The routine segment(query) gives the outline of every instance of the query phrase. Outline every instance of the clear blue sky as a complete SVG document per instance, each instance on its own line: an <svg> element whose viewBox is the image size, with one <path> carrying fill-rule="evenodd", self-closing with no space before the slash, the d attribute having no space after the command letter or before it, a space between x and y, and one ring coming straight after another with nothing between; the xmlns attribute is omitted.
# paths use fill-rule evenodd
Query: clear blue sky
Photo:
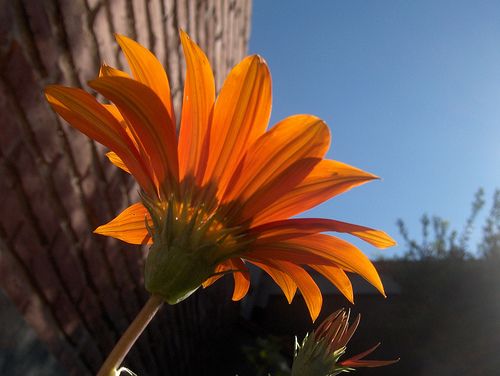
<svg viewBox="0 0 500 376"><path fill-rule="evenodd" d="M330 125L333 143L328 157L348 163L379 175L384 180L370 183L331 200L307 214L314 216L328 217L376 227L386 230L402 244L395 224L396 218L404 218L415 237L420 234L419 219L423 213L436 214L450 220L452 227L461 229L469 212L474 192L481 186L486 190L488 210L494 188L500 186L500 1L450 1L424 0L412 1L332 0L316 1L254 0L250 52L262 55L269 64L273 79L273 108L272 123L294 113L311 113L321 117ZM389 255L405 251L402 246L384 251L375 251L369 246L362 247L370 256Z"/></svg>

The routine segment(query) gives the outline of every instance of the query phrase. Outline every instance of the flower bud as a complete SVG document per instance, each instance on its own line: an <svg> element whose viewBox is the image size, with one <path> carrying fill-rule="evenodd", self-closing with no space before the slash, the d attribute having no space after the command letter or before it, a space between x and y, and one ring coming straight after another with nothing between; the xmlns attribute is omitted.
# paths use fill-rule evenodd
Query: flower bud
<svg viewBox="0 0 500 376"><path fill-rule="evenodd" d="M292 376L332 376L344 372L352 371L356 367L378 367L388 365L399 361L399 359L386 361L372 360L364 360L363 358L375 350L379 344L364 352L354 356L346 360L340 361L341 356L345 353L347 344L356 330L360 320L360 314L356 319L352 325L349 325L349 317L350 313L344 309L340 309L331 315L312 333L306 335L300 345L296 339L295 354L292 369Z"/></svg>

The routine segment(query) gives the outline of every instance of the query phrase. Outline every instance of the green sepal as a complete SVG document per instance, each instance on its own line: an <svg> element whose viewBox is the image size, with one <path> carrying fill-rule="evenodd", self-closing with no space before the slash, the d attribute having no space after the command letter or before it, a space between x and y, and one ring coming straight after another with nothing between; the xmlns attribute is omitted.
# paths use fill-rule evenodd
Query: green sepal
<svg viewBox="0 0 500 376"><path fill-rule="evenodd" d="M214 274L215 269L215 265L204 257L203 252L189 250L180 248L174 244L167 245L159 242L153 244L146 259L145 272L145 286L148 292L159 295L169 304L176 304L188 297L198 289L204 281Z"/></svg>

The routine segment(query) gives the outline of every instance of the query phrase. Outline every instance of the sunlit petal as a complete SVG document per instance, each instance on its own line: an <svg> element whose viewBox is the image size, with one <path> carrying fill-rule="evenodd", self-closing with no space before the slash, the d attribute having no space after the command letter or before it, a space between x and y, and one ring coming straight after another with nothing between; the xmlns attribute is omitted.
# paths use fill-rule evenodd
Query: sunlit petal
<svg viewBox="0 0 500 376"><path fill-rule="evenodd" d="M110 222L97 228L94 232L101 235L110 236L132 244L141 244L152 243L146 227L146 220L151 225L152 225L150 216L146 208L140 203L136 203L126 209Z"/></svg>
<svg viewBox="0 0 500 376"><path fill-rule="evenodd" d="M172 104L169 81L165 71L158 59L147 49L128 37L122 35L116 34L116 38L128 62L134 78L148 87L155 92L162 102L173 124L175 124L175 117Z"/></svg>
<svg viewBox="0 0 500 376"><path fill-rule="evenodd" d="M293 279L287 274L274 266L271 266L266 263L253 260L249 261L249 262L257 266L266 272L282 290L288 302L291 303L295 295L297 288L297 286Z"/></svg>
<svg viewBox="0 0 500 376"><path fill-rule="evenodd" d="M309 274L302 268L292 263L283 261L278 264L280 269L291 277L297 285L298 288L303 296L313 321L314 322L318 316L322 306L322 295L320 290Z"/></svg>
<svg viewBox="0 0 500 376"><path fill-rule="evenodd" d="M244 263L241 259L228 259L229 263L232 270L236 270L233 272L234 284L235 284L232 299L234 301L238 301L244 298L248 292L250 287L250 275L248 269Z"/></svg>
<svg viewBox="0 0 500 376"><path fill-rule="evenodd" d="M280 240L285 240L304 235L325 232L331 232L348 233L361 239L379 248L387 248L395 245L396 243L388 234L382 231L349 223L329 219L313 218L294 218L279 221L271 222L252 228L249 233L260 238L271 239L275 241Z"/></svg>
<svg viewBox="0 0 500 376"><path fill-rule="evenodd" d="M354 303L354 296L351 282L344 271L340 268L335 266L321 265L309 265L314 269L321 274L331 282L334 286L338 288L341 293L352 303Z"/></svg>
<svg viewBox="0 0 500 376"><path fill-rule="evenodd" d="M111 163L118 167L124 171L128 173L130 173L129 169L128 168L122 160L116 153L112 152L107 152L106 155Z"/></svg>
<svg viewBox="0 0 500 376"><path fill-rule="evenodd" d="M356 168L340 162L331 160L322 160L302 182L271 205L255 215L253 222L253 226L272 221L291 217L318 205L323 202L337 195L345 192L355 187L377 178L376 176Z"/></svg>
<svg viewBox="0 0 500 376"><path fill-rule="evenodd" d="M195 176L197 181L201 183L202 171L205 168L207 157L204 153L205 144L211 118L215 99L215 86L213 74L210 65L206 56L196 43L192 41L186 33L181 30L181 41L183 48L185 57L187 70L186 74L179 140L179 158L180 178L182 179L187 175Z"/></svg>
<svg viewBox="0 0 500 376"><path fill-rule="evenodd" d="M274 258L301 264L305 263L313 265L335 265L347 271L354 272L360 275L375 287L385 296L381 280L375 268L368 258L357 248L353 245L341 239L332 236L321 234L315 234L294 238L286 241L276 242L269 241L262 239L257 240L255 244L256 249L249 252L249 254L264 257ZM315 258L317 262L313 261Z"/></svg>
<svg viewBox="0 0 500 376"><path fill-rule="evenodd" d="M136 81L127 78L110 76L112 77L101 77L90 82L90 86L102 94L116 105L140 139L150 158L151 168L160 186L165 186L173 192L178 181L178 170L175 129L163 105L153 91Z"/></svg>
<svg viewBox="0 0 500 376"><path fill-rule="evenodd" d="M210 136L210 148L204 182L207 183L213 180L218 181L219 192L224 192L230 178L244 154L257 138L263 134L268 125L271 109L271 79L268 67L261 57L254 55L246 58L233 68L226 80L216 101Z"/></svg>
<svg viewBox="0 0 500 376"><path fill-rule="evenodd" d="M116 76L130 78L129 74L106 64L102 64L99 73L99 77L108 76Z"/></svg>

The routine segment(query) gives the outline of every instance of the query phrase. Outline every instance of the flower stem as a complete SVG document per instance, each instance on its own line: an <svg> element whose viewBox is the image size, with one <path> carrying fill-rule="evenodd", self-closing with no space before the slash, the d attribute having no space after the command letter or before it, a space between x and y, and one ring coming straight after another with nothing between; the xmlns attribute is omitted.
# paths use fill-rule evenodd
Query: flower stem
<svg viewBox="0 0 500 376"><path fill-rule="evenodd" d="M113 349L101 367L97 375L98 376L116 376L116 371L133 345L160 308L163 303L163 299L157 295L151 295L145 305L127 329Z"/></svg>

